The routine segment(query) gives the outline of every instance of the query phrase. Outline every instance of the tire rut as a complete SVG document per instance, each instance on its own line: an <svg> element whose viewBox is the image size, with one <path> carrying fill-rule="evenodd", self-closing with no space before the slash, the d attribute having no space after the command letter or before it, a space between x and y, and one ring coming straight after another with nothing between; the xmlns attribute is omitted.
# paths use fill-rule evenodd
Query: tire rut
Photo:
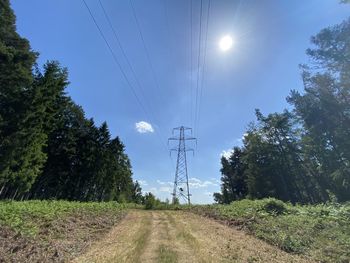
<svg viewBox="0 0 350 263"><path fill-rule="evenodd" d="M140 255L143 251L145 241L150 232L150 214L144 211L130 211L126 217L101 240L92 245L88 251L83 255L73 260L72 262L77 263L123 262L138 262Z"/></svg>
<svg viewBox="0 0 350 263"><path fill-rule="evenodd" d="M304 263L313 261L295 255L289 254L275 247L242 232L226 226L212 220L191 213L180 211L154 211L134 210L129 213L104 239L95 243L86 254L74 260L75 263L82 262L86 263L113 262L143 262L147 263L154 262L165 262L169 263L182 262L186 263L235 262L268 262L275 263L279 262Z"/></svg>
<svg viewBox="0 0 350 263"><path fill-rule="evenodd" d="M161 212L156 212L152 211L151 214L152 221L151 226L152 230L144 250L144 252L141 256L141 261L146 263L153 262L157 262L158 254L158 250L161 245L167 243L167 240L169 240L167 229L167 224L165 215Z"/></svg>

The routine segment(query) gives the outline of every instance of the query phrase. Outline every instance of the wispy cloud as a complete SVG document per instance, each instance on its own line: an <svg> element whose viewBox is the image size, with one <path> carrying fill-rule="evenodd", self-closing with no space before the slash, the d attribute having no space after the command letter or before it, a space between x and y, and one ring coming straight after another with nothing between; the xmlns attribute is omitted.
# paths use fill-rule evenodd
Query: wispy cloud
<svg viewBox="0 0 350 263"><path fill-rule="evenodd" d="M193 178L189 178L189 184L190 188L194 189L201 188L205 188L211 186L218 186L217 182L216 182L212 180L207 180L203 181L197 178L191 177Z"/></svg>
<svg viewBox="0 0 350 263"><path fill-rule="evenodd" d="M193 189L204 188L211 186L217 186L219 185L216 179L205 180L203 181L197 178L193 177L191 178L189 178L189 187ZM173 182L167 181L169 182L165 182L158 180L157 179L157 183L162 186L158 189L164 188L162 189L169 188L171 189L172 185L173 187Z"/></svg>
<svg viewBox="0 0 350 263"><path fill-rule="evenodd" d="M163 186L159 188L159 192L164 192L171 193L172 189L171 187Z"/></svg>
<svg viewBox="0 0 350 263"><path fill-rule="evenodd" d="M143 121L142 121L135 123L135 127L137 131L137 132L142 133L153 133L154 131L154 130L151 124L147 122Z"/></svg>
<svg viewBox="0 0 350 263"><path fill-rule="evenodd" d="M213 177L202 179L197 178L199 177L189 177L189 185L192 196L191 200L195 203L213 203L213 193L220 191L220 179ZM163 180L156 179L155 181L149 180L146 182L148 186L142 187L143 193L152 192L158 198L162 200L171 199L174 185L174 182ZM146 181L141 180L143 184Z"/></svg>
<svg viewBox="0 0 350 263"><path fill-rule="evenodd" d="M142 186L148 186L148 184L146 180L138 180L138 183Z"/></svg>
<svg viewBox="0 0 350 263"><path fill-rule="evenodd" d="M173 182L167 181L169 182L165 182L158 180L156 182L161 185L173 185Z"/></svg>

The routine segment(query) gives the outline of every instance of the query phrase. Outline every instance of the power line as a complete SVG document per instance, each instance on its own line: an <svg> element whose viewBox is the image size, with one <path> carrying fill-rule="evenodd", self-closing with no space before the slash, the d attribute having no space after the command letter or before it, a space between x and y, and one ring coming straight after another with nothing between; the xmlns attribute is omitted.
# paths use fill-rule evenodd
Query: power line
<svg viewBox="0 0 350 263"><path fill-rule="evenodd" d="M124 49L118 36L117 32L114 27L107 13L101 0L99 0L99 3L103 12L104 16L106 19L111 29L119 47L122 52L123 56L125 59L136 81L137 85L139 88L145 101L146 101L144 91L141 84L133 67ZM159 123L159 121L156 115L151 108L150 106L149 109L153 119L157 122Z"/></svg>
<svg viewBox="0 0 350 263"><path fill-rule="evenodd" d="M145 98L143 89L141 86L139 80L136 76L136 75L135 71L130 62L126 53L123 48L117 33L114 27L111 22L109 17L101 1L102 0L99 0L99 3L105 17L111 29L119 47L134 77L138 86L141 91L143 97L144 96Z"/></svg>
<svg viewBox="0 0 350 263"><path fill-rule="evenodd" d="M147 111L144 107L139 98L134 88L128 78L126 74L118 60L110 45L102 31L95 18L91 10L87 4L85 0L82 0L90 15L93 21L101 36L108 48L111 54L114 61L117 65L123 76L128 85L132 91L133 94L141 108L147 116Z"/></svg>
<svg viewBox="0 0 350 263"><path fill-rule="evenodd" d="M196 125L197 121L197 116L198 98L199 89L200 71L200 65L201 47L201 40L202 22L202 14L203 0L201 0L200 3L200 11L199 30L199 34L198 47L198 51L197 70L197 76L196 87L196 91L195 110L195 115L194 126L194 130L195 134L197 133L197 129Z"/></svg>
<svg viewBox="0 0 350 263"><path fill-rule="evenodd" d="M147 60L150 66L151 71L153 78L154 81L158 91L158 94L161 98L161 91L155 71L150 57L149 52L146 45L144 38L139 21L137 17L136 11L132 0L129 0L132 10L133 14L138 30L146 55Z"/></svg>
<svg viewBox="0 0 350 263"><path fill-rule="evenodd" d="M199 131L199 124L201 113L200 115L201 109L201 105L203 94L204 79L205 73L206 60L207 50L208 35L209 21L210 16L211 0L208 0L207 14L206 29L204 47L203 65L202 70L202 76L200 89L200 93L198 109L198 112L197 127ZM198 131L197 134L198 136Z"/></svg>
<svg viewBox="0 0 350 263"><path fill-rule="evenodd" d="M139 105L146 115L150 120L148 111L145 108L137 95L136 91L129 80L125 72L122 67L109 43L104 35L102 30L98 24L91 10L87 4L85 0L82 0L90 15L102 38L106 44L111 54L114 61L117 65L127 83L131 90ZM163 144L166 148L168 151L168 148L165 143L160 137L161 142L162 142L165 144ZM157 133L156 133L157 135L159 134Z"/></svg>
<svg viewBox="0 0 350 263"><path fill-rule="evenodd" d="M194 1L190 0L190 125L194 127L193 122L193 38L192 40L193 32L193 2Z"/></svg>
<svg viewBox="0 0 350 263"><path fill-rule="evenodd" d="M155 83L159 93L157 94L161 96L161 90L155 72L150 56L148 49L145 42L144 38L139 21L137 17L136 11L134 7L133 0L129 0L132 10L134 19L135 19L138 30L146 55L148 62L150 66L151 72Z"/></svg>
<svg viewBox="0 0 350 263"><path fill-rule="evenodd" d="M149 52L146 45L144 38L139 21L137 17L136 11L132 0L129 0L132 10L133 16L135 20L138 30L146 55L147 60L150 66L151 71L153 78L154 81L158 91L158 94L161 98L161 91L155 71L150 57Z"/></svg>

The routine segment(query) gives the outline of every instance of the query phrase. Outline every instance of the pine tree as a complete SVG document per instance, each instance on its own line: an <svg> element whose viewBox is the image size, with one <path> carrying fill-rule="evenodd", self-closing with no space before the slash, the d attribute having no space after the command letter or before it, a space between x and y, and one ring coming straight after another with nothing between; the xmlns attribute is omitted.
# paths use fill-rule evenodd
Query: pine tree
<svg viewBox="0 0 350 263"><path fill-rule="evenodd" d="M221 190L222 194L216 193L214 195L215 200L220 203L228 204L236 200L240 200L246 197L247 193L247 186L245 172L246 167L243 161L243 151L238 147L234 147L233 151L229 158L223 156L221 159L221 166L222 164L221 172L222 176L221 177Z"/></svg>
<svg viewBox="0 0 350 263"><path fill-rule="evenodd" d="M32 71L37 55L31 49L28 41L17 34L15 23L15 16L12 11L8 0L0 0L0 117L1 121L0 126L1 141L0 150L0 193L2 197L13 198L22 197L25 192L29 190L35 179L40 173L46 157L42 150L46 142L46 136L42 129L42 119L38 118L43 108L36 105L37 92L35 88Z"/></svg>
<svg viewBox="0 0 350 263"><path fill-rule="evenodd" d="M308 49L307 53L313 61L316 67L306 66L302 66L305 91L303 95L294 90L288 98L288 100L295 108L295 112L304 128L305 132L303 136L304 148L308 154L307 158L314 169L320 174L318 177L323 188L337 196L340 201L350 200L350 140L348 139L350 136L350 19L349 19L340 24L323 30L312 39L312 43L315 45L315 49Z"/></svg>

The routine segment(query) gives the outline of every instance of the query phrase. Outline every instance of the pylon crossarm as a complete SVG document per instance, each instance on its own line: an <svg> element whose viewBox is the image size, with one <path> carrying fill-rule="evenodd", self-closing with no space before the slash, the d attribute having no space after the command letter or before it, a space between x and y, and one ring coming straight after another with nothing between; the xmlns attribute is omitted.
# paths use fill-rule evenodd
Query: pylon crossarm
<svg viewBox="0 0 350 263"><path fill-rule="evenodd" d="M172 138L168 138L168 144L169 142L169 141L174 140L180 140L180 138L176 138L174 137Z"/></svg>
<svg viewBox="0 0 350 263"><path fill-rule="evenodd" d="M172 196L173 194L173 202L174 202L181 197L190 205L190 197L191 195L189 190L188 173L187 167L186 152L192 151L194 155L194 149L190 148L186 148L185 141L196 141L197 144L196 138L192 137L186 137L185 130L191 130L192 135L192 129L187 127L182 126L173 129L173 135L175 131L179 131L179 137L172 137L168 139L168 145L170 141L178 141L178 147L170 149L170 155L173 151L177 151L177 161L175 175L174 186Z"/></svg>

